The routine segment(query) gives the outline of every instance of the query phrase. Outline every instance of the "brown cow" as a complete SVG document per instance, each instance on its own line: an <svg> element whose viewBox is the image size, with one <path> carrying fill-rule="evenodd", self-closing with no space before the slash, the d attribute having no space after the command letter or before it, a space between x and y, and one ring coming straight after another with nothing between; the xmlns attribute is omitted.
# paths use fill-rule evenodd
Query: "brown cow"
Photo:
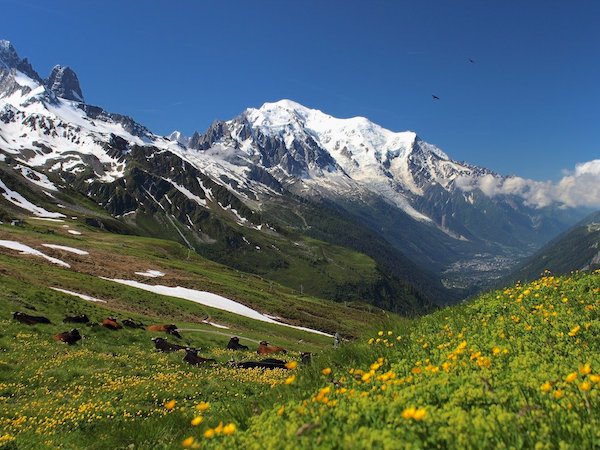
<svg viewBox="0 0 600 450"><path fill-rule="evenodd" d="M287 350L283 348L278 346L274 346L270 345L267 341L261 341L259 344L257 351L258 354L265 355L282 352L283 353L287 353Z"/></svg>
<svg viewBox="0 0 600 450"><path fill-rule="evenodd" d="M71 331L67 331L54 335L53 338L54 340L64 342L70 345L74 345L78 341L82 339L80 332L76 329L72 329Z"/></svg>
<svg viewBox="0 0 600 450"><path fill-rule="evenodd" d="M181 339L182 337L177 330L177 326L173 324L165 324L163 325L150 325L146 327L148 331L165 332L167 333Z"/></svg>
<svg viewBox="0 0 600 450"><path fill-rule="evenodd" d="M34 316L21 312L17 311L12 313L14 319L24 324L30 325L41 324L49 324L51 323L49 319L45 317L41 316Z"/></svg>
<svg viewBox="0 0 600 450"><path fill-rule="evenodd" d="M115 318L110 317L105 319L104 319L101 324L103 326L111 330L117 331L116 330L122 329L122 327L117 321Z"/></svg>

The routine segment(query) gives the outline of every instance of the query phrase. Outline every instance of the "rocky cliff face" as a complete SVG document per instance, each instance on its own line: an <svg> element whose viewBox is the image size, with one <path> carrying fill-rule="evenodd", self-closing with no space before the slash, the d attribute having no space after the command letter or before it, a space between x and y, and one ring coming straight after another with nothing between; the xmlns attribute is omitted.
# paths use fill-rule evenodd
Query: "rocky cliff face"
<svg viewBox="0 0 600 450"><path fill-rule="evenodd" d="M45 86L58 97L79 102L84 102L84 98L82 93L77 75L71 68L57 65L52 70L50 75L45 82Z"/></svg>

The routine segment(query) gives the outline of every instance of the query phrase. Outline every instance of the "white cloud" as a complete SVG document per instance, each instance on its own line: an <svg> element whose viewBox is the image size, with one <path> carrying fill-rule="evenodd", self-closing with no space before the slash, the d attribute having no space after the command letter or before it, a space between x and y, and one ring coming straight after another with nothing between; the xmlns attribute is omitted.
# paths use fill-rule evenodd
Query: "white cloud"
<svg viewBox="0 0 600 450"><path fill-rule="evenodd" d="M557 182L545 181L538 181L516 177L501 178L487 175L478 178L463 176L456 180L457 187L468 192L479 188L486 196L507 195L514 195L523 198L528 206L541 208L555 203L569 207L582 207L600 208L600 159L598 159L576 165L575 170L566 172L562 179Z"/></svg>

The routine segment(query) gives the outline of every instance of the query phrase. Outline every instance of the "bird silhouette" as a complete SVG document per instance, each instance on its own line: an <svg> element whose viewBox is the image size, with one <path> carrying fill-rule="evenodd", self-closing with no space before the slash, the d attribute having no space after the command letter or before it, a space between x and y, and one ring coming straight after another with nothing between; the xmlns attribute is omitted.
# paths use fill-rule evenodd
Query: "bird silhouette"
<svg viewBox="0 0 600 450"><path fill-rule="evenodd" d="M474 63L476 62L472 59L470 58L468 59L470 63Z"/></svg>
<svg viewBox="0 0 600 450"><path fill-rule="evenodd" d="M439 100L440 98L437 96L432 94L432 98L435 100Z"/></svg>

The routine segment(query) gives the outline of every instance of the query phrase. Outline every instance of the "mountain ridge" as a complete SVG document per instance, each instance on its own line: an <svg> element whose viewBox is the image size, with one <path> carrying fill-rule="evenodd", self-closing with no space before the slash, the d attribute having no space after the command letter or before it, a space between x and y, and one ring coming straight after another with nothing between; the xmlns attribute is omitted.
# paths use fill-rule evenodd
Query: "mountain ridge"
<svg viewBox="0 0 600 450"><path fill-rule="evenodd" d="M351 247L374 258L393 277L410 281L413 288L432 291L440 304L481 289L509 271L510 267L564 229L573 219L552 210L534 210L515 197L488 197L476 189L466 193L456 181L463 177L500 176L490 170L454 161L439 148L422 140L415 132L392 132L362 117L339 119L289 100L267 103L259 108L248 108L231 120L214 122L205 133L196 132L188 138L177 132L160 137L131 118L85 103L76 74L68 68L57 69L51 85L5 64L0 67L0 153L49 175L53 173L126 224L149 233L165 233L192 249L250 270L251 255L244 261L231 256L255 236L261 240L298 233L316 236ZM352 233L342 238L335 229L348 228L378 243L371 248L352 243ZM271 252L267 263L278 267L285 258L272 248L256 245L264 253ZM2 44L14 65L22 61L11 44ZM385 246L392 252L382 257Z"/></svg>

